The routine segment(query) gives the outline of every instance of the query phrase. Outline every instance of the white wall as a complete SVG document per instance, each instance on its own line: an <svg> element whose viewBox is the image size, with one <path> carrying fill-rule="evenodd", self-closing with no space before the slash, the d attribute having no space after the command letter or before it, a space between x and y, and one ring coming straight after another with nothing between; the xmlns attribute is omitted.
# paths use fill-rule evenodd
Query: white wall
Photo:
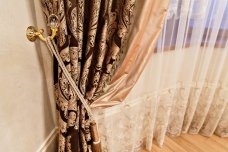
<svg viewBox="0 0 228 152"><path fill-rule="evenodd" d="M0 3L0 151L5 152L32 152L41 150L45 140L53 130L55 128L55 124L53 116L53 108L54 106L53 99L49 97L48 92L51 92L52 86L47 86L46 79L50 84L52 80L51 58L46 49L38 43L32 43L27 40L25 34L26 28L30 25L36 25L37 21L42 20L41 11L37 9L39 2L38 0L15 0L5 1L1 0ZM54 152L53 147L49 147L47 151ZM36 4L36 10L35 12L34 1Z"/></svg>

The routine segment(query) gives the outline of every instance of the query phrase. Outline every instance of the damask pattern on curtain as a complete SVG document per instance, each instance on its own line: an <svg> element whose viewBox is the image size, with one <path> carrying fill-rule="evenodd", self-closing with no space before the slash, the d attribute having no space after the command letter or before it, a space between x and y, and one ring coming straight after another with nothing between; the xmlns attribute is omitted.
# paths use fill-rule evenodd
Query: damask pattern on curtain
<svg viewBox="0 0 228 152"><path fill-rule="evenodd" d="M42 0L42 5L45 16L47 20L49 15L53 14L57 15L60 21L58 30L58 34L56 38L56 42L60 52L61 57L68 71L84 96L88 103L91 104L100 94L103 90L106 84L112 77L115 70L119 67L120 61L126 53L123 48L127 35L132 18L133 11L135 4L135 0ZM79 151L85 152L92 151L91 145L93 141L91 138L90 124L91 122L85 109L70 85L58 64L55 63L55 88L56 105L58 112L58 124L59 128L58 141L58 151L74 152Z"/></svg>

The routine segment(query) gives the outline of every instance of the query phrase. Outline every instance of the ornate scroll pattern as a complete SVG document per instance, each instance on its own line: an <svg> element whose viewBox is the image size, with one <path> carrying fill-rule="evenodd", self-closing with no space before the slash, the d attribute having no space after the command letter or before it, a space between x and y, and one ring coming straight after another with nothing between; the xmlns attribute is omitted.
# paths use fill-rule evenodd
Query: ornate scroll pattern
<svg viewBox="0 0 228 152"><path fill-rule="evenodd" d="M121 152L138 151L145 146L146 138L145 138L148 134L150 124L154 117L151 114L151 110L156 103L155 99L151 96L145 96L138 99L116 106L112 108L108 108L104 110L98 110L100 109L95 110L95 114L98 121L101 134L101 138L103 145L102 150L105 152ZM122 142L127 140L128 141L123 144Z"/></svg>
<svg viewBox="0 0 228 152"><path fill-rule="evenodd" d="M226 106L221 118L220 119L220 120L217 127L216 126L215 134L216 134L222 137L228 137L228 126L227 128L228 124L228 104L226 104Z"/></svg>
<svg viewBox="0 0 228 152"><path fill-rule="evenodd" d="M50 14L56 14L59 18L60 21L56 40L60 53L62 59L68 71L77 85L79 86L80 90L87 100L89 104L93 102L96 97L103 91L105 85L114 73L111 72L119 65L119 60L116 60L121 54L123 42L126 38L129 28L130 22L132 17L135 0L118 0L116 1L108 0L41 0L45 17L47 19ZM61 69L55 64L56 73L55 74L55 88L56 104L58 112L59 130L58 152L74 152L79 151L85 152L92 151L92 141L90 130L90 120L85 109L72 89Z"/></svg>
<svg viewBox="0 0 228 152"><path fill-rule="evenodd" d="M199 133L205 136L210 136L214 133L219 136L226 137L228 136L228 118L227 120L228 112L228 86L224 86L223 84L211 84L206 82L205 84L199 83L193 83L187 84L179 83L169 88L140 97L134 100L128 100L117 106L102 110L95 110L95 114L99 123L103 145L103 150L108 152L137 151L141 148L147 148L150 152L153 137L161 147L163 143L165 135L172 136L179 136L182 132L187 133ZM122 141L129 141L124 144L118 144ZM115 148L117 144L119 148ZM202 113L198 112L202 110Z"/></svg>
<svg viewBox="0 0 228 152"><path fill-rule="evenodd" d="M182 128L184 117L183 113L185 113L185 111L187 104L190 90L191 89L187 87L185 88L178 88L176 89L175 100L176 98L175 102L173 101L172 109L171 112L169 120L169 124L167 128L167 134L170 136L177 136L181 134L182 130L181 130Z"/></svg>
<svg viewBox="0 0 228 152"><path fill-rule="evenodd" d="M228 116L227 118L228 112L228 92L228 88L226 88L220 87L220 88L216 90L216 93L214 98L214 102L212 102L212 104L208 113L207 118L204 123L202 130L201 128L201 133L207 136L210 136L215 131L216 134L222 137L228 137Z"/></svg>
<svg viewBox="0 0 228 152"><path fill-rule="evenodd" d="M197 134L200 130L204 122L206 116L208 112L210 107L213 100L213 96L214 94L215 88L213 88L205 87L201 92L197 106L195 110L194 116L191 123L189 130L189 133L193 134Z"/></svg>
<svg viewBox="0 0 228 152"><path fill-rule="evenodd" d="M158 106L158 110L156 110L160 113L156 115L155 131L154 134L156 141L162 141L158 143L161 145L162 145L168 124L173 102L177 101L176 100L175 91L175 89L169 89L167 90L166 90L160 94L160 100Z"/></svg>

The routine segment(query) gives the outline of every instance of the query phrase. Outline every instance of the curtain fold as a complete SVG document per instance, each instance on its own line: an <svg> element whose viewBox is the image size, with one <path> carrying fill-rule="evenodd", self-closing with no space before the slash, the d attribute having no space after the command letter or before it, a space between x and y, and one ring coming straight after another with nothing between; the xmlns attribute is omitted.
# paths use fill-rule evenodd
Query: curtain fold
<svg viewBox="0 0 228 152"><path fill-rule="evenodd" d="M228 137L228 120L227 116L228 100L228 38L227 34L228 28L228 0L220 0L216 1L210 0L170 0L170 2L163 28L158 40L154 49L154 54L134 87L123 103L116 106L104 109L94 109L100 128L102 141L106 146L102 148L109 152L130 151L138 151L142 147L150 151L152 148L152 141L155 140L159 146L162 146L166 135L173 137L178 136L182 133L199 134L210 137L213 134L223 137ZM120 144L120 140L129 142L117 148L114 146ZM118 124L114 123L118 120Z"/></svg>
<svg viewBox="0 0 228 152"><path fill-rule="evenodd" d="M168 6L168 0L161 1L157 0L150 1L149 0L145 1L137 1L137 5L135 9L135 15L133 24L131 32L128 39L126 47L128 50L126 55L123 60L121 66L117 70L110 82L107 85L105 89L105 93L95 100L91 105L91 107L107 107L119 104L119 103L123 102L137 81L143 70L148 62L154 51L155 44L162 29Z"/></svg>
<svg viewBox="0 0 228 152"><path fill-rule="evenodd" d="M61 58L74 81L89 104L92 104L97 97L98 97L112 77L115 71L119 66L121 57L126 53L127 49L123 50L131 22L135 4L135 0L119 0L115 1L109 0L42 0L42 5L46 20L48 21L51 14L55 14L59 19L58 33L55 40L57 44ZM92 151L100 151L99 146L97 150L92 148L98 143L91 137L98 133L94 132L93 125L84 107L73 90L62 70L57 63L54 63L55 73L55 94L58 119L58 125L59 129L58 136L58 151L64 151L71 152L81 151L85 152Z"/></svg>

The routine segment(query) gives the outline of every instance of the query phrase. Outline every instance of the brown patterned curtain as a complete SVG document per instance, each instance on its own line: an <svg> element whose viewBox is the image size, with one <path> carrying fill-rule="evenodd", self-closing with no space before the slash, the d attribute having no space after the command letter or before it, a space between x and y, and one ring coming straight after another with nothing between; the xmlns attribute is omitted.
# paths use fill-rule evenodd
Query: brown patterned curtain
<svg viewBox="0 0 228 152"><path fill-rule="evenodd" d="M95 99L99 97L108 81L112 78L115 70L119 67L121 59L126 54L123 50L125 40L129 31L129 26L131 22L135 0L42 0L42 5L46 20L52 14L57 15L60 21L56 41L61 57L68 71L84 96L88 104L92 104ZM58 136L58 152L84 152L95 151L92 146L93 140L91 133L91 123L87 113L59 66L55 62L55 90L56 104L58 112L59 133ZM97 151L102 151L98 147Z"/></svg>

